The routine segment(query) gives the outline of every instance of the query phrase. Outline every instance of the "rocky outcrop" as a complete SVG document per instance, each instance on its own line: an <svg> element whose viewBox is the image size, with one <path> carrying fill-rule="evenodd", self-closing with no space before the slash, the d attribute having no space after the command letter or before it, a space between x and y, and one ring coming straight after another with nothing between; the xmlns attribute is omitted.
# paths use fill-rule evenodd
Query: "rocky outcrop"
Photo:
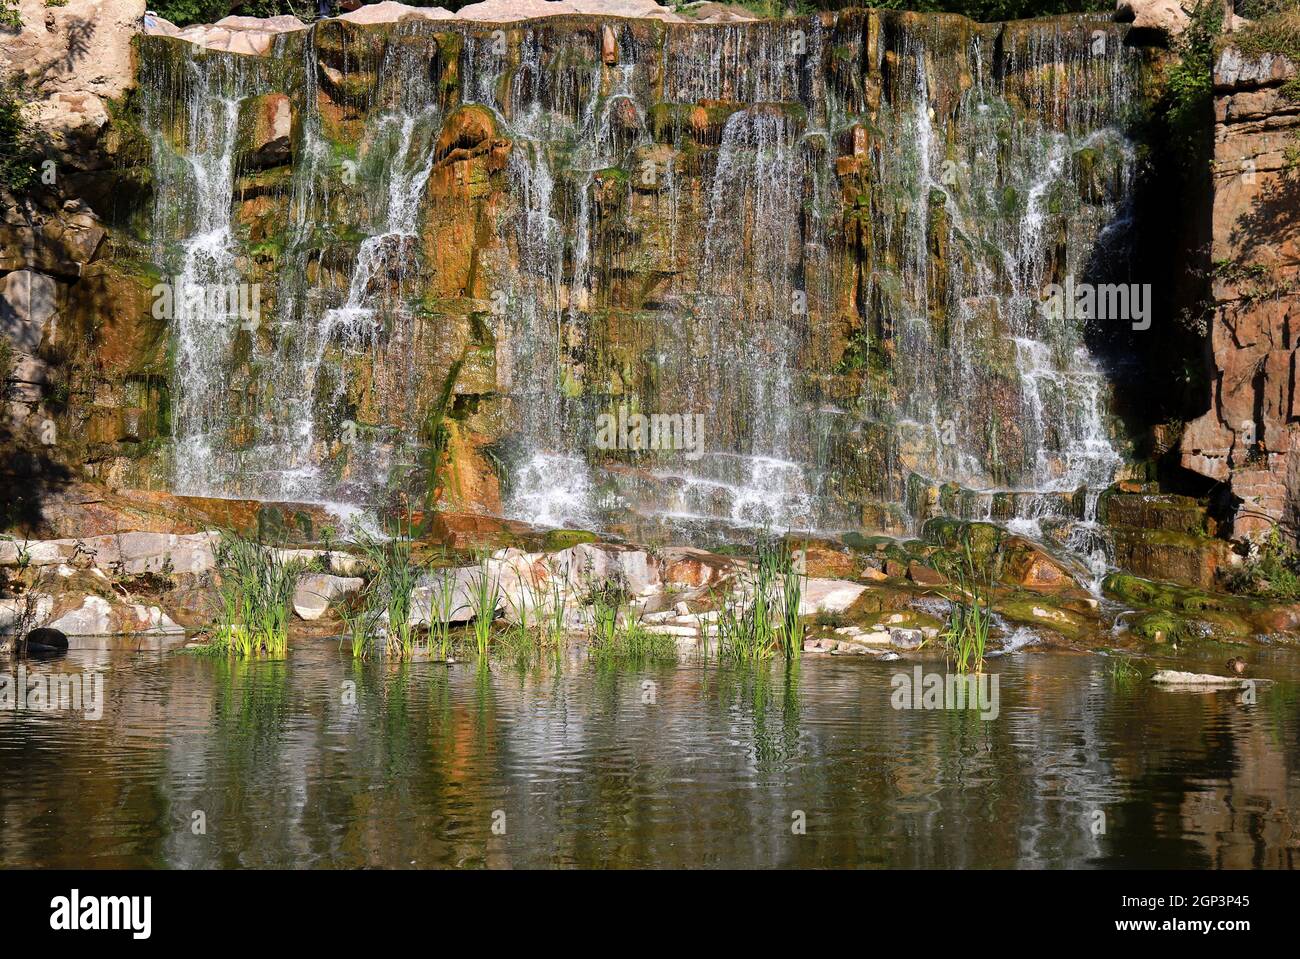
<svg viewBox="0 0 1300 959"><path fill-rule="evenodd" d="M1213 360L1211 409L1187 427L1182 440L1182 463L1191 470L1227 484L1239 503L1229 531L1234 537L1258 537L1283 520L1294 530L1300 519L1300 391L1297 321L1300 317L1300 180L1295 167L1300 106L1283 88L1296 74L1297 66L1283 57L1267 54L1252 59L1231 45L1222 52L1215 69L1215 117L1213 247L1215 309L1210 331Z"/></svg>
<svg viewBox="0 0 1300 959"><path fill-rule="evenodd" d="M677 12L652 0L486 0L465 6L454 12L438 7L415 7L389 0L378 3L365 4L336 18L357 25L389 24L410 18L438 21L457 21L490 24L510 24L541 18L570 15L589 15L670 22L725 23L759 19L741 7L712 3L699 3ZM200 47L243 55L264 56L270 53L278 35L307 29L307 25L291 15L262 18L234 16L224 18L215 23L179 28L165 19L151 14L144 23L144 32L183 39Z"/></svg>
<svg viewBox="0 0 1300 959"><path fill-rule="evenodd" d="M94 163L98 152L98 137L109 121L110 105L134 86L136 74L132 38L140 31L146 0L69 0L58 7L40 0L19 0L22 29L15 34L10 28L0 28L0 76L17 82L32 105L32 120L68 163L81 168Z"/></svg>

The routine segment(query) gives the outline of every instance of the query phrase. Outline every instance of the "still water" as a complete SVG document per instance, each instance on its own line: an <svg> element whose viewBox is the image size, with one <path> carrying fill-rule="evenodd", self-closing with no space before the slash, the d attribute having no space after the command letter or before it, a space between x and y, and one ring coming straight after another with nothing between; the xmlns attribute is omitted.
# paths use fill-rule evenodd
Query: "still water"
<svg viewBox="0 0 1300 959"><path fill-rule="evenodd" d="M808 657L792 672L782 662L758 671L696 664L605 667L574 654L561 663L442 666L426 662L357 664L331 640L299 641L286 661L233 663L110 641L31 668L36 671L104 670L105 705L98 722L70 713L0 712L0 867L1232 867L1295 867L1300 862L1300 664L1294 649L1257 649L1258 674L1280 677L1245 704L1240 693L1167 691L1114 677L1105 657L1025 650L989 662L999 679L1000 714L990 722L969 711L895 710L890 678L915 664L854 657Z"/></svg>

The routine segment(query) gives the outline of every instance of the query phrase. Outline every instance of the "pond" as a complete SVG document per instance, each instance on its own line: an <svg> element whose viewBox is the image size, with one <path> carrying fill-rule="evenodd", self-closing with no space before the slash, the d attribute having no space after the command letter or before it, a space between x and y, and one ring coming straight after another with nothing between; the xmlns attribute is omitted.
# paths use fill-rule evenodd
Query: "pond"
<svg viewBox="0 0 1300 959"><path fill-rule="evenodd" d="M1160 689L1143 678L1117 676L1105 656L1025 649L989 661L999 697L995 719L969 709L896 709L895 675L944 671L943 659L805 656L800 664L742 668L698 662L602 665L575 649L558 661L450 665L381 659L360 664L330 639L293 643L287 660L235 662L106 640L51 662L25 664L28 682L93 669L103 676L102 717L68 711L0 710L0 867L98 867L1294 867L1300 859L1300 655L1284 646L1251 649L1253 674L1277 679L1254 694ZM1176 668L1215 669L1186 653Z"/></svg>

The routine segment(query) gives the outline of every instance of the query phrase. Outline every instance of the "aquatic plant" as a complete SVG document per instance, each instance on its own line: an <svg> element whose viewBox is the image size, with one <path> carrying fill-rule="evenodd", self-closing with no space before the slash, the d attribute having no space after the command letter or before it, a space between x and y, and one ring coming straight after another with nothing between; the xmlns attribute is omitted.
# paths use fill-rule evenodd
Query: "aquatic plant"
<svg viewBox="0 0 1300 959"><path fill-rule="evenodd" d="M412 596L422 570L412 559L412 539L400 534L386 540L364 533L353 541L373 573L362 593L361 611L350 625L373 635L383 625L389 648L408 656L414 650L414 630L412 622ZM357 649L354 632L354 654Z"/></svg>
<svg viewBox="0 0 1300 959"><path fill-rule="evenodd" d="M758 544L755 564L739 584L733 584L720 594L716 624L719 657L739 662L759 662L769 659L779 650L788 659L797 658L801 653L805 629L799 615L806 576L785 543L767 540Z"/></svg>
<svg viewBox="0 0 1300 959"><path fill-rule="evenodd" d="M259 653L282 657L287 648L287 633L290 609L298 577L306 566L300 560L285 560L281 551L230 532L221 535L215 550L219 607L211 645L214 650L249 656Z"/></svg>
<svg viewBox="0 0 1300 959"><path fill-rule="evenodd" d="M470 583L470 607L473 614L472 631L476 649L481 663L485 663L493 633L493 624L499 604L501 595L499 579L494 575L487 554L479 557L478 569Z"/></svg>
<svg viewBox="0 0 1300 959"><path fill-rule="evenodd" d="M430 612L429 645L430 654L436 648L440 657L445 660L450 656L451 636L451 618L456 609L454 605L457 592L458 580L455 570L446 565L437 567L435 583L436 588Z"/></svg>
<svg viewBox="0 0 1300 959"><path fill-rule="evenodd" d="M1109 672L1111 678L1118 683L1131 683L1141 678L1141 672L1134 664L1132 658L1116 656L1111 660Z"/></svg>
<svg viewBox="0 0 1300 959"><path fill-rule="evenodd" d="M946 573L957 587L959 597L952 599L948 622L940 635L948 653L955 661L959 673L968 672L973 667L976 673L982 672L992 620L991 600L996 557L990 557L981 570L975 561L969 542L964 542L961 555L947 565Z"/></svg>

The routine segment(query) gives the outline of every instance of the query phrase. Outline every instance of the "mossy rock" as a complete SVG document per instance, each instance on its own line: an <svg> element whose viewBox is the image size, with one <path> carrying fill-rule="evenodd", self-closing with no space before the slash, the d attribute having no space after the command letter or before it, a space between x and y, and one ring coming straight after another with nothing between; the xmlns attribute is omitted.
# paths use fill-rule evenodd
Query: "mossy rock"
<svg viewBox="0 0 1300 959"><path fill-rule="evenodd" d="M885 551L891 545L896 545L896 540L892 537L881 535L865 535L855 531L851 531L842 535L841 540L847 547L858 552L873 553Z"/></svg>
<svg viewBox="0 0 1300 959"><path fill-rule="evenodd" d="M925 543L961 553L969 548L973 560L979 565L985 565L997 550L1003 535L1002 528L990 523L965 521L941 517L935 517L925 522L922 532ZM958 555L956 559L961 560L965 557Z"/></svg>
<svg viewBox="0 0 1300 959"><path fill-rule="evenodd" d="M994 610L1013 623L1038 627L1059 633L1069 638L1079 638L1097 625L1079 613L1061 608L1046 601L1040 596L1025 597L1021 596L1011 596L995 599L993 604Z"/></svg>
<svg viewBox="0 0 1300 959"><path fill-rule="evenodd" d="M547 532L543 541L543 547L545 552L558 552L581 544L596 542L599 538L595 533L583 530L554 529Z"/></svg>

